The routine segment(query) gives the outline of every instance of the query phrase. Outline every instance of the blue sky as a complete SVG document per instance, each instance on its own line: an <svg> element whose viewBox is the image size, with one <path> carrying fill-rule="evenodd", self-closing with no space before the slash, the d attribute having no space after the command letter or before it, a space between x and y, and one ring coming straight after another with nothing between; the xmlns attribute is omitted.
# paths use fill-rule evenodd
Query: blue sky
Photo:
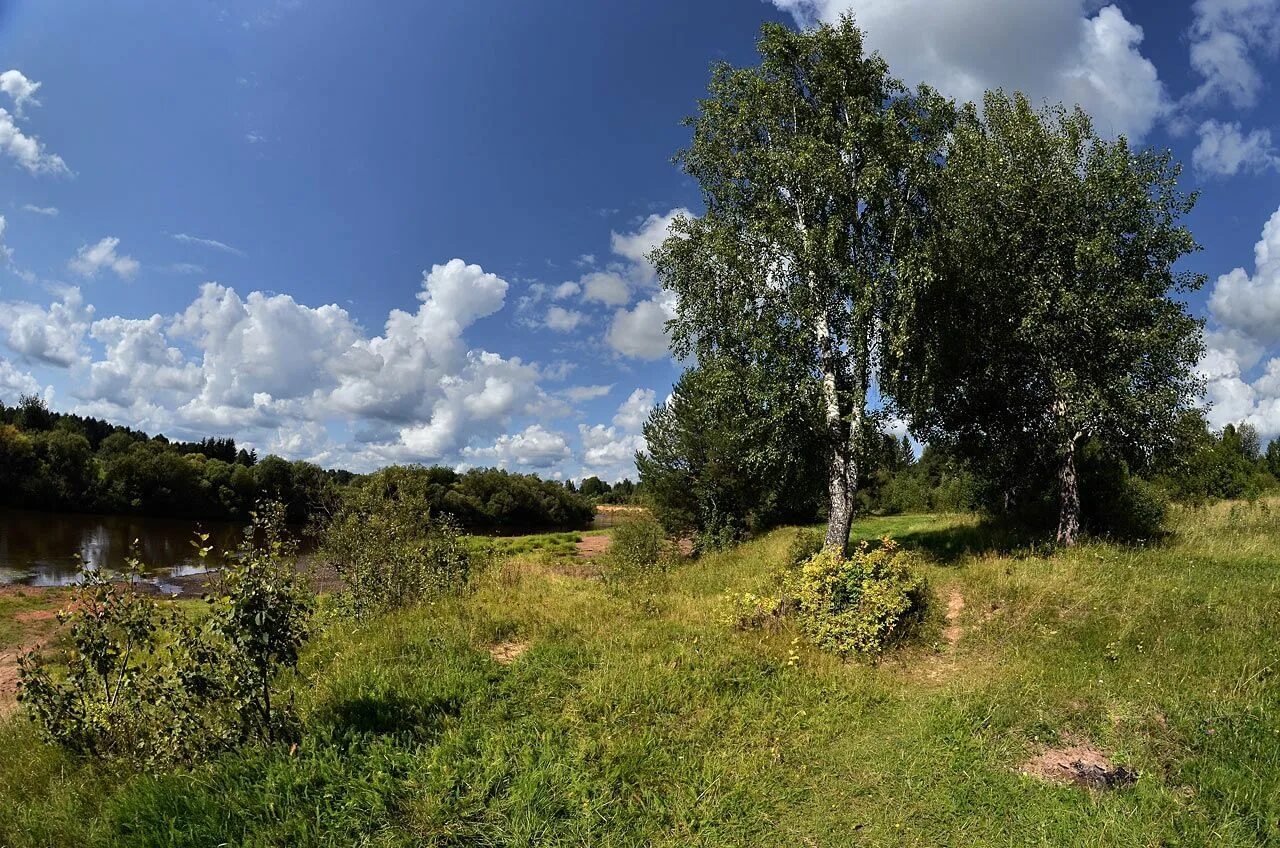
<svg viewBox="0 0 1280 848"><path fill-rule="evenodd" d="M1083 0L651 0L647 3L489 0L353 3L325 0L75 3L0 2L0 400L42 391L53 404L179 437L232 435L265 451L363 470L394 461L503 466L552 476L629 475L647 408L666 395L680 368L666 354L661 325L671 306L643 258L676 210L700 208L696 188L670 163L713 60L750 63L761 21L812 22L852 10L897 74L967 100L995 84L1089 107L1102 131L1173 149L1203 200L1189 223L1206 249L1186 263L1211 279L1192 305L1211 322L1205 370L1215 424L1249 419L1268 435L1280 434L1280 215L1280 158L1271 136L1280 120L1274 85L1280 29L1280 0L1094 3Z"/></svg>

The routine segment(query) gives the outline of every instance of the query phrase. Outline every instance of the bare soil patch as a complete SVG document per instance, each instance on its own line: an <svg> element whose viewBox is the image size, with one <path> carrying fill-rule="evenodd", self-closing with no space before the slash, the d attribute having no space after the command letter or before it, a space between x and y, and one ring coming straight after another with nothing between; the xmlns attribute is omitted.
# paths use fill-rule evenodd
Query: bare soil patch
<svg viewBox="0 0 1280 848"><path fill-rule="evenodd" d="M501 665L507 665L513 662L529 648L529 644L525 642L513 641L508 641L489 646L488 650L491 657Z"/></svg>
<svg viewBox="0 0 1280 848"><path fill-rule="evenodd" d="M959 591L953 589L948 598L946 616L946 626L943 631L943 637L948 645L954 646L963 634L963 627L959 624L959 619L965 607L964 599Z"/></svg>
<svg viewBox="0 0 1280 848"><path fill-rule="evenodd" d="M1102 751L1088 743L1062 748L1050 748L1027 762L1021 768L1022 773L1055 783L1074 785L1097 790L1120 788L1130 786L1136 782L1138 775L1135 769L1113 763Z"/></svg>
<svg viewBox="0 0 1280 848"><path fill-rule="evenodd" d="M56 619L58 613L54 610L43 609L39 610L32 610L16 613L14 616L14 620L21 623L28 623L44 621L50 621Z"/></svg>
<svg viewBox="0 0 1280 848"><path fill-rule="evenodd" d="M30 652L41 652L52 643L54 635L51 625L40 632L27 635L19 644L0 648L0 719L16 709L19 675L19 658Z"/></svg>
<svg viewBox="0 0 1280 848"><path fill-rule="evenodd" d="M608 535L596 534L598 535L583 535L576 546L576 553L579 558L593 559L602 554L607 550L612 540Z"/></svg>

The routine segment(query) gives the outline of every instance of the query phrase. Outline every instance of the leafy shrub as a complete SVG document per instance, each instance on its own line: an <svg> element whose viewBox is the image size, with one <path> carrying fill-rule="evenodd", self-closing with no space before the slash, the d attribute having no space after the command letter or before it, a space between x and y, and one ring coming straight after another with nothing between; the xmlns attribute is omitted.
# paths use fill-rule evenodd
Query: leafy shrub
<svg viewBox="0 0 1280 848"><path fill-rule="evenodd" d="M297 721L290 706L272 702L273 682L281 670L297 668L300 652L310 634L309 624L315 596L304 586L296 568L296 546L285 530L285 506L274 502L259 506L240 550L220 572L219 590L207 597L210 608L208 629L211 639L197 639L195 645L224 647L226 681L222 695L231 699L237 714L242 738L259 737L271 741L297 738Z"/></svg>
<svg viewBox="0 0 1280 848"><path fill-rule="evenodd" d="M650 515L623 522L614 530L611 543L603 558L608 574L612 577L626 580L664 572L674 564L678 556L675 545L666 539L661 525Z"/></svg>
<svg viewBox="0 0 1280 848"><path fill-rule="evenodd" d="M701 554L726 549L744 540L748 534L747 530L736 516L722 513L717 510L709 509L703 521L703 525L692 534L695 551Z"/></svg>
<svg viewBox="0 0 1280 848"><path fill-rule="evenodd" d="M114 582L101 572L86 569L61 620L68 624L72 649L65 658L65 675L30 653L20 660L20 697L45 738L77 754L156 765L194 761L251 741L276 741L296 737L296 720L276 691L281 670L296 667L299 652L307 637L312 598L299 581L283 526L284 507L270 504L257 512L240 551L227 561L218 590L208 596L209 614L197 620L186 619L139 590L140 562L132 558L127 582ZM203 535L197 545L203 558L209 554Z"/></svg>
<svg viewBox="0 0 1280 848"><path fill-rule="evenodd" d="M466 544L456 524L450 518L433 516L427 494L418 486L366 485L349 489L344 495L341 506L322 535L321 556L330 562L346 585L339 602L343 609L358 618L417 604L461 587L467 580L477 551Z"/></svg>
<svg viewBox="0 0 1280 848"><path fill-rule="evenodd" d="M1090 533L1128 541L1155 539L1164 534L1170 501L1160 487L1131 473L1126 463L1101 451L1096 445L1090 444L1082 452L1080 464L1082 512L1083 523Z"/></svg>
<svg viewBox="0 0 1280 848"><path fill-rule="evenodd" d="M825 543L825 531L815 528L797 528L788 549L786 560L788 567L795 567L808 560L820 551Z"/></svg>
<svg viewBox="0 0 1280 848"><path fill-rule="evenodd" d="M788 595L793 598L800 627L812 642L819 647L846 656L853 654L877 654L901 638L923 617L926 595L926 584L913 568L909 558L891 539L887 538L874 550L864 541L849 559L827 550L821 551L802 564L790 577L787 585Z"/></svg>
<svg viewBox="0 0 1280 848"><path fill-rule="evenodd" d="M729 626L739 630L777 629L792 610L793 604L789 599L775 595L760 595L753 593L745 593L731 596L721 620Z"/></svg>
<svg viewBox="0 0 1280 848"><path fill-rule="evenodd" d="M31 653L20 659L20 700L26 704L31 719L39 725L46 738L75 753L109 758L138 756L150 762L174 742L166 736L168 712L177 705L171 679L164 672L160 650L167 617L154 600L140 592L135 581L115 585L99 571L85 569L81 584L73 591L70 606L58 616L67 627L72 648L66 659L66 675L57 677ZM129 560L131 578L142 569L136 558Z"/></svg>

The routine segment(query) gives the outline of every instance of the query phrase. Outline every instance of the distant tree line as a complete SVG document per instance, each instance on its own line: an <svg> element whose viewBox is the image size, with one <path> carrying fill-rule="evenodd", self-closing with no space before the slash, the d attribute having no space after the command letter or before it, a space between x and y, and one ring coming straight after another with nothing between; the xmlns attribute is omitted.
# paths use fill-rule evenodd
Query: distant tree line
<svg viewBox="0 0 1280 848"><path fill-rule="evenodd" d="M462 528L477 530L534 530L550 528L580 529L589 526L596 510L589 499L558 482L543 480L534 475L519 474L499 469L474 469L461 473L444 467L391 466L356 479L350 488L380 501L393 502L408 500L423 504L434 515L449 515Z"/></svg>
<svg viewBox="0 0 1280 848"><path fill-rule="evenodd" d="M644 492L643 487L626 478L612 484L593 475L585 478L578 485L571 479L565 481L564 485L567 490L579 494L597 504L620 505L638 504L642 502Z"/></svg>
<svg viewBox="0 0 1280 848"><path fill-rule="evenodd" d="M229 438L206 438L196 442L172 441L98 419L51 411L40 397L26 396L13 408L0 403L0 505L31 509L243 521L261 500L283 503L288 521L298 524L325 519L339 508L344 493L351 486L415 487L434 513L451 515L463 529L587 527L594 515L593 501L556 482L494 469L474 469L463 474L442 467L392 467L366 477L272 455L261 458ZM612 487L599 481L605 498L615 491L629 495L634 488L629 482Z"/></svg>
<svg viewBox="0 0 1280 848"><path fill-rule="evenodd" d="M290 522L301 523L334 501L338 488L352 479L350 472L328 471L310 463L269 456L259 460L255 452L239 448L232 438L211 438L192 443L172 441L98 419L51 411L40 397L26 396L13 408L0 404L0 505L33 509L243 521L259 501L266 499L282 502Z"/></svg>

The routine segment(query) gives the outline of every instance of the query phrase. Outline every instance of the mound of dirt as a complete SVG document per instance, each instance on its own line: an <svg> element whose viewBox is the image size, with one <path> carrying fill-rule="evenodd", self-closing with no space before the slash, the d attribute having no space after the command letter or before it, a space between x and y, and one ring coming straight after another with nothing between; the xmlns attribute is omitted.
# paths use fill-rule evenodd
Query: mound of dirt
<svg viewBox="0 0 1280 848"><path fill-rule="evenodd" d="M1065 748L1051 748L1024 764L1021 770L1024 774L1057 783L1070 784L1098 790L1123 788L1134 784L1138 776L1137 771L1126 766L1114 764L1104 753L1090 745L1079 745Z"/></svg>

